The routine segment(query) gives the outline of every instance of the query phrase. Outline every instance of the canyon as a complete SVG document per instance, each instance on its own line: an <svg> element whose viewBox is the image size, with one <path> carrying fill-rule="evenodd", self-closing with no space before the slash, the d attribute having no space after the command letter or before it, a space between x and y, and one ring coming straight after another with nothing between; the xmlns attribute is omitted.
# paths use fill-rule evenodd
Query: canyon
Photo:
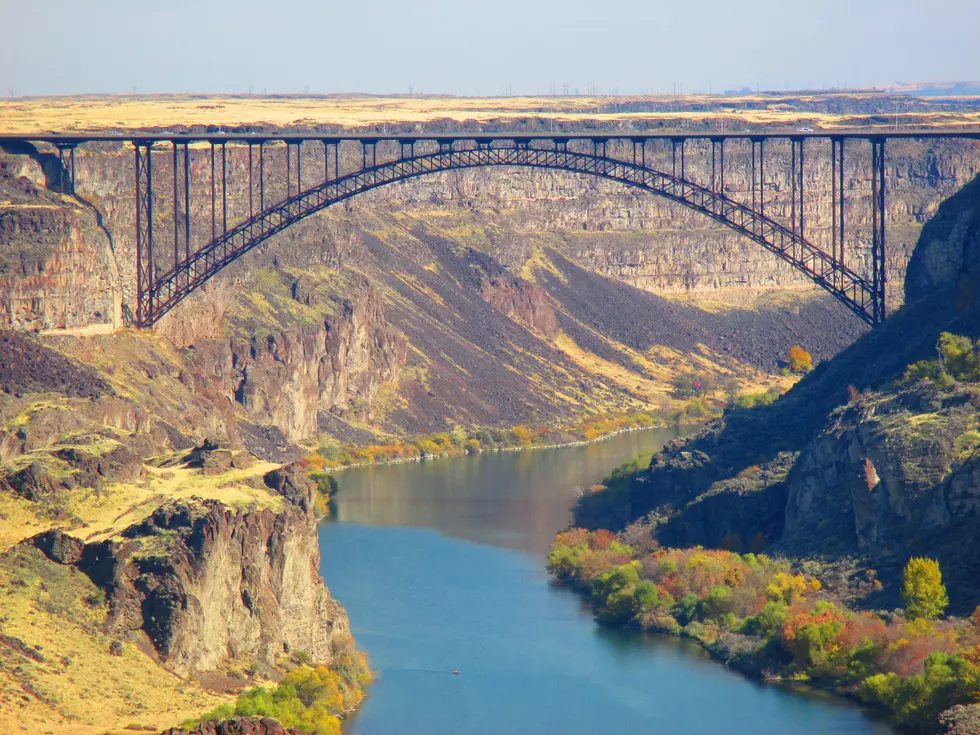
<svg viewBox="0 0 980 735"><path fill-rule="evenodd" d="M150 330L132 329L135 255L132 148L112 142L85 145L76 152L77 184L73 197L58 191L54 149L0 149L0 575L12 594L4 600L0 716L27 730L41 722L48 731L94 733L105 723L163 729L228 700L250 681L275 680L283 666L310 660L327 665L353 648L348 617L318 575L317 510L325 489L307 477L309 457L325 446L381 443L458 428L560 427L585 417L651 410L664 418L688 404L671 383L682 373L756 392L785 390L796 380L781 372L790 346L801 345L824 364L868 331L860 321L773 255L679 206L594 179L550 172L477 170L434 175L369 193L290 228L227 268ZM785 477L802 448L768 424L754 441L769 441L760 474L735 486L691 489L686 472L727 480L698 442L659 454L658 490L686 508L662 530L677 542L715 544L714 529L775 540L783 526L774 508L796 498L795 528L806 529L821 510L811 499L854 471L852 463L794 484ZM929 289L949 287L948 255L911 255L916 239L943 199L980 172L978 147L908 141L889 148L889 298L893 308ZM867 268L870 215L866 152L854 150L847 161L852 268ZM210 237L209 148L191 146L194 237ZM829 241L829 171L811 154L805 185L825 195L806 214L814 241ZM248 147L227 146L229 223L240 221L254 205L236 183L248 179ZM520 120L385 120L387 131L542 126L535 114ZM154 158L157 227L166 234L174 216L168 201L170 152L161 148ZM727 193L739 200L748 197L748 147L728 149ZM269 201L285 195L285 146L268 145L264 153ZM788 173L777 166L767 180L766 206L777 218L789 215ZM665 504L640 488L612 515L639 517ZM711 176L704 150L687 149L687 172L702 183ZM589 127L626 130L637 124L604 109ZM304 178L322 170L322 152L312 143L302 147ZM690 125L767 124L726 112ZM787 119L803 122L831 112L804 100ZM902 535L902 525L862 530L863 543ZM838 449L815 446L807 456L826 469ZM669 170L669 151L649 146L651 164ZM817 430L817 399L797 422ZM283 129L304 131L328 125L295 119ZM342 150L342 169L356 169L358 150ZM234 123L252 132L273 132L262 120ZM107 671L99 693L78 682ZM852 437L861 444L860 416L846 415ZM854 115L867 114L867 99L842 103ZM897 475L874 462L885 486ZM939 402L934 412L957 415L957 406ZM98 700L100 722L81 705ZM125 680L129 665L140 691Z"/></svg>

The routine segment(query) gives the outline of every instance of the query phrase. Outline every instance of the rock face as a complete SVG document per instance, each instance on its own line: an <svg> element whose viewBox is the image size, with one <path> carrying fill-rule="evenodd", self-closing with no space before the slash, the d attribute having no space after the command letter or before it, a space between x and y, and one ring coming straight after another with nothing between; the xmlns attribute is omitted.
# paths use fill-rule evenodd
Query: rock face
<svg viewBox="0 0 980 735"><path fill-rule="evenodd" d="M405 363L407 344L386 322L380 301L368 284L364 283L353 299L343 299L337 305L337 312L315 327L270 334L263 339L254 337L247 342L234 340L227 345L232 368L229 379L236 382L234 396L260 423L278 425L290 440L302 440L316 435L318 413L326 411L342 414L353 411L366 414L379 387L394 378Z"/></svg>
<svg viewBox="0 0 980 735"><path fill-rule="evenodd" d="M961 300L974 300L978 297L975 282L980 272L980 207L957 206L953 207L942 207L923 232L922 236L908 266L908 276L905 286L907 301L912 302L933 296L939 289L954 287L971 289L968 293L961 293ZM957 199L964 201L980 201L980 179L976 179L964 187Z"/></svg>
<svg viewBox="0 0 980 735"><path fill-rule="evenodd" d="M183 676L216 669L228 660L249 661L267 671L293 653L303 651L316 661L329 664L338 653L349 651L353 644L345 611L330 595L318 573L319 559L313 504L316 487L299 471L288 466L268 479L269 486L282 494L283 509L233 510L216 501L167 502L144 521L125 530L120 538L86 545L56 531L29 540L55 561L75 565L106 591L110 605L107 633L139 641L145 634L165 667Z"/></svg>
<svg viewBox="0 0 980 735"><path fill-rule="evenodd" d="M224 721L210 721L202 724L190 730L183 728L170 728L159 735L302 735L300 730L292 728L285 728L272 718L244 717L235 717Z"/></svg>
<svg viewBox="0 0 980 735"><path fill-rule="evenodd" d="M21 156L8 158L0 154L0 296L0 329L48 330L101 327L110 331L121 326L122 284L109 237L99 225L98 214L78 200L66 198L48 191L22 175L33 163Z"/></svg>
<svg viewBox="0 0 980 735"><path fill-rule="evenodd" d="M668 544L720 546L738 536L744 551L753 535L762 531L775 551L796 557L862 555L886 573L897 573L910 554L927 554L939 560L950 587L952 609L969 613L980 601L980 555L973 541L980 512L980 389L971 382L944 387L928 381L901 382L907 364L936 356L936 343L943 330L975 337L980 333L980 293L973 286L980 274L980 183L978 179L942 205L938 214L923 230L921 245L909 267L907 304L883 325L813 371L773 405L729 413L724 420L655 454L648 471L630 485L627 501L594 493L580 503L577 520L588 523L615 521L616 526L654 513L656 537Z"/></svg>
<svg viewBox="0 0 980 735"><path fill-rule="evenodd" d="M980 504L980 486L974 484L978 468L971 449L963 449L963 438L975 427L980 395L969 390L939 391L933 384L921 382L896 393L870 393L832 413L828 427L808 445L791 473L786 511L786 544L798 548L825 548L835 544L846 550L858 550L879 556L906 548L910 540L951 528L977 515Z"/></svg>

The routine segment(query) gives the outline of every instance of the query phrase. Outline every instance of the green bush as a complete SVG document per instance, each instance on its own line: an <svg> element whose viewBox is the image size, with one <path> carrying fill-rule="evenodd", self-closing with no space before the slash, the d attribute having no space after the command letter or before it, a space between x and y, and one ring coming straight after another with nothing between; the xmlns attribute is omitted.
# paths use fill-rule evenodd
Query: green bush
<svg viewBox="0 0 980 735"><path fill-rule="evenodd" d="M894 672L870 676L860 684L859 693L865 701L878 704L891 710L901 724L912 727L925 728L933 724L938 713L956 704L972 701L980 684L977 668L958 655L934 652L925 659L923 672L904 679Z"/></svg>
<svg viewBox="0 0 980 735"><path fill-rule="evenodd" d="M782 601L769 601L758 615L746 619L742 629L746 634L763 636L768 638L776 635L781 629L787 618L786 603Z"/></svg>
<svg viewBox="0 0 980 735"><path fill-rule="evenodd" d="M680 625L685 626L692 622L701 619L701 602L698 596L693 593L688 593L675 603L672 613Z"/></svg>
<svg viewBox="0 0 980 735"><path fill-rule="evenodd" d="M713 587L702 603L702 608L704 619L714 619L718 620L734 611L734 603L731 588L724 585L718 585Z"/></svg>

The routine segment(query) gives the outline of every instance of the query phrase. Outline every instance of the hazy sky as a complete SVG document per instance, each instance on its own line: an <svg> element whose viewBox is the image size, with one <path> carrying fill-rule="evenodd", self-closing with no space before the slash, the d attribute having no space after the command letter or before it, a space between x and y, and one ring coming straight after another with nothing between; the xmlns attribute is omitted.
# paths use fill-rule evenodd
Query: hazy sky
<svg viewBox="0 0 980 735"><path fill-rule="evenodd" d="M553 84L585 91L592 82L601 91L668 93L675 82L686 92L760 86L769 89L878 85L899 81L980 78L980 0L513 0L473 3L455 0L0 0L0 94L34 95L91 92L249 92L336 92L407 93L411 85L416 92L490 95L547 93Z"/></svg>

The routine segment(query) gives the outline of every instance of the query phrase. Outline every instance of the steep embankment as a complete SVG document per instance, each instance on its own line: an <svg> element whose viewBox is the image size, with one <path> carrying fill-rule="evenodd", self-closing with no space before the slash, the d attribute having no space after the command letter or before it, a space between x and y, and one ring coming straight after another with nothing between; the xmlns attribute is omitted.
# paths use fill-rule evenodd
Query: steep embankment
<svg viewBox="0 0 980 735"><path fill-rule="evenodd" d="M161 729L214 707L251 679L273 677L290 659L328 664L352 646L346 614L319 579L314 507L316 488L301 472L265 461L290 455L288 441L254 429L216 396L192 391L192 373L181 378L164 343L117 335L87 346L101 370L69 358L22 334L0 334L4 358L0 365L0 551L2 637L0 643L0 721L4 732L94 733L128 726ZM188 452L209 429L236 439L247 449L205 448ZM136 362L128 371L118 354Z"/></svg>
<svg viewBox="0 0 980 735"><path fill-rule="evenodd" d="M657 521L655 535L667 544L766 548L795 556L864 555L890 582L911 553L937 557L949 582L953 610L970 613L980 600L976 577L980 562L974 543L978 488L975 433L980 420L980 396L971 378L932 380L903 376L911 363L936 358L936 345L942 331L974 337L980 332L980 180L975 180L946 202L926 227L910 264L906 292L907 305L880 327L819 367L773 405L729 413L725 419L655 456L648 470L621 492L585 497L577 512L583 523L620 525L652 513ZM898 601L894 584L879 602L889 605Z"/></svg>

